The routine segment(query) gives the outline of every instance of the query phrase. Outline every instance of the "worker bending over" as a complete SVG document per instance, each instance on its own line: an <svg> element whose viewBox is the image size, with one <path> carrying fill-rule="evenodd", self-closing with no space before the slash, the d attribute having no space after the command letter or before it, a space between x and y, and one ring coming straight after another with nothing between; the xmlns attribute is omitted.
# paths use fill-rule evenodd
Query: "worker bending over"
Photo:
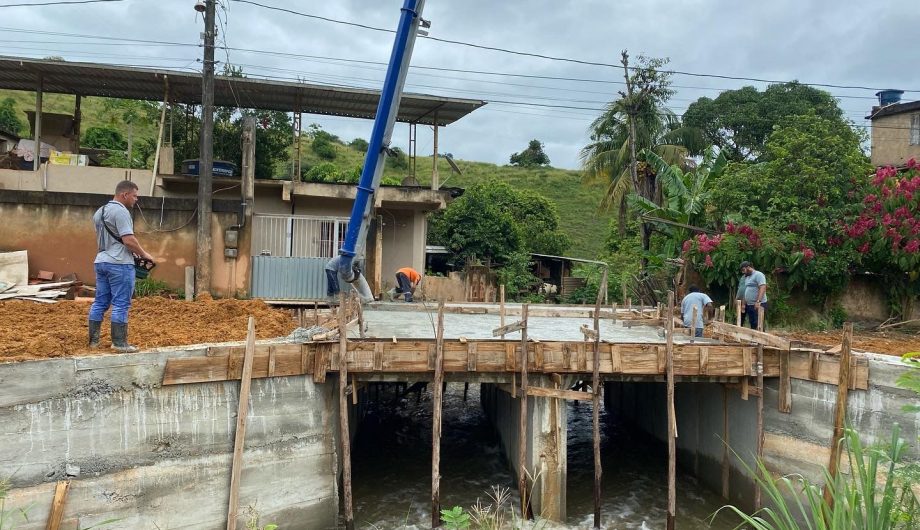
<svg viewBox="0 0 920 530"><path fill-rule="evenodd" d="M697 286L691 285L688 290L690 292L682 299L681 306L681 313L684 326L694 329L694 337L703 337L703 330L705 325L710 319L713 309L713 300L706 294L701 292ZM694 309L696 309L696 319L694 323Z"/></svg>
<svg viewBox="0 0 920 530"><path fill-rule="evenodd" d="M405 295L405 302L413 302L413 295L414 291L421 282L422 277L417 271L410 267L405 267L396 271L395 275L398 286L386 293L391 300L398 298Z"/></svg>

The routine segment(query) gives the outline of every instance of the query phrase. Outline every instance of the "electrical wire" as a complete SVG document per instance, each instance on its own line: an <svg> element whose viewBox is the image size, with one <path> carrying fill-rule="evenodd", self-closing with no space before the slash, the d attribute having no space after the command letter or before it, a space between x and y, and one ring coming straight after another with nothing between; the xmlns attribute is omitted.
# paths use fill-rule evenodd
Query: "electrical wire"
<svg viewBox="0 0 920 530"><path fill-rule="evenodd" d="M0 8L15 7L30 7L51 6L64 5L87 4L110 2L121 2L125 0L62 0L61 1L57 1L34 3L0 4Z"/></svg>

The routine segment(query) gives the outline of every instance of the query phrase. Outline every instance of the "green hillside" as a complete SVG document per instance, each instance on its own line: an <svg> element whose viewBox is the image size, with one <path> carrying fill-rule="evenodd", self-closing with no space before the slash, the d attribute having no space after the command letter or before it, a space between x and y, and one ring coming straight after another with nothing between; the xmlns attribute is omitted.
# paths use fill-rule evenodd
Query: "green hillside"
<svg viewBox="0 0 920 530"><path fill-rule="evenodd" d="M468 187L479 181L494 177L502 180L517 188L535 191L553 202L556 206L560 217L562 230L570 236L573 245L566 254L571 256L592 259L598 256L607 237L611 214L597 211L604 189L602 184L588 184L583 182L581 172L554 168L523 168L454 159L463 174L459 175L453 172L445 160L440 159L438 167L441 185L445 187ZM364 152L339 144L333 144L336 150L336 158L330 161L342 169L362 166ZM416 175L421 184L430 186L432 169L432 157L417 157ZM322 159L311 150L309 138L305 136L301 160L304 168L312 167L327 161ZM409 170L392 168L389 163L384 171L384 177L403 178L409 174Z"/></svg>
<svg viewBox="0 0 920 530"><path fill-rule="evenodd" d="M528 189L539 193L556 204L561 220L561 229L571 237L572 245L567 254L574 257L595 258L601 250L607 235L611 215L598 212L597 208L604 189L603 185L582 183L581 172L551 168L522 168L469 161L455 160L463 175L454 174L445 160L441 159L438 166L442 187L467 187L479 181L492 177L499 178L520 189ZM327 161L344 170L360 167L363 163L364 152L338 142L330 143L335 151L335 158L331 160L320 158L311 147L312 139L305 127L301 152L304 171ZM114 127L127 138L127 126L104 108L103 98L87 97L82 100L83 130L102 125ZM35 95L31 92L0 90L0 101L10 96L16 103L17 114L24 125L23 135L28 135L28 123L24 111L35 109ZM43 107L46 112L73 113L74 96L49 94L44 97ZM421 184L430 184L432 158L418 157L416 173ZM134 125L134 140L156 137L156 123L140 122ZM403 178L409 174L409 169L394 167L391 160L385 168L384 177ZM289 174L289 163L277 163L275 172L277 177L284 178Z"/></svg>

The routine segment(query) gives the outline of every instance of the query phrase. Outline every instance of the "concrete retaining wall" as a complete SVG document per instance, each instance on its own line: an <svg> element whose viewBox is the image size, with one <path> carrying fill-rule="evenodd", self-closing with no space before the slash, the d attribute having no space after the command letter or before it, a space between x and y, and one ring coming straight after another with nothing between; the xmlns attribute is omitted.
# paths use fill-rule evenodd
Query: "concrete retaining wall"
<svg viewBox="0 0 920 530"><path fill-rule="evenodd" d="M57 480L68 478L73 482L65 505L64 528L83 528L111 518L119 520L106 528L225 528L239 381L160 387L166 357L206 354L201 350L192 350L25 362L0 366L0 477L10 477L13 486L5 509L29 508L29 523L18 527L26 530L44 528ZM261 515L262 524L275 523L288 528L333 528L338 508L335 384L314 385L310 376L253 379L241 481L240 512L253 505Z"/></svg>

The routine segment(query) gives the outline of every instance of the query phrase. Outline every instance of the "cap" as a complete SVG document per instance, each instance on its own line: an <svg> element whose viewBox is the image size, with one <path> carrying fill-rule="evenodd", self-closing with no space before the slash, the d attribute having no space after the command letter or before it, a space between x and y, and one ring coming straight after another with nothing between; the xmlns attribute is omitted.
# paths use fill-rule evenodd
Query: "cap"
<svg viewBox="0 0 920 530"><path fill-rule="evenodd" d="M747 267L751 267L752 265L750 261L742 261L739 268L742 269L746 268Z"/></svg>

